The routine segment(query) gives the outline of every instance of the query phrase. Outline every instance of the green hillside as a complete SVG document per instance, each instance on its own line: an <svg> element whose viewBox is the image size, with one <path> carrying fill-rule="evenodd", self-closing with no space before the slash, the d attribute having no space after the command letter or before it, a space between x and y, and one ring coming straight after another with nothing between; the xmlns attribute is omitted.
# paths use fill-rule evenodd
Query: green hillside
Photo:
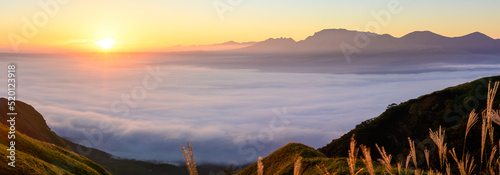
<svg viewBox="0 0 500 175"><path fill-rule="evenodd" d="M37 140L29 137L19 132L16 132L15 143L16 154L15 165L16 167L7 166L10 160L5 157L10 153L6 151L0 151L0 156L3 157L0 161L0 174L77 174L111 174L104 169L103 167L82 156L55 145ZM10 141L7 137L6 133L10 130L6 125L0 123L0 133L3 133L0 137L0 149L4 150L8 149Z"/></svg>
<svg viewBox="0 0 500 175"><path fill-rule="evenodd" d="M47 126L46 122L42 115L31 106L21 101L16 101L16 110L17 114L16 119L16 131L19 131L32 138L42 141L50 143L63 147L67 146L65 142ZM0 116L2 116L2 120L0 120L0 123L4 124L8 126L10 125L7 123L8 117L5 113L8 113L7 99L3 98L0 98Z"/></svg>
<svg viewBox="0 0 500 175"><path fill-rule="evenodd" d="M385 147L386 153L392 155L392 171L397 172L396 163L403 165L401 174L407 171L404 169L407 156L410 152L408 137L415 141L415 159L419 169L428 171L426 160L424 156L424 150L429 149L429 165L432 170L444 171L440 165L436 144L429 137L429 129L436 130L441 126L445 132L444 142L449 150L457 148L457 157L462 157L462 148L475 158L476 169L470 171L477 174L486 164L486 159L482 167L480 163L481 135L482 111L486 108L488 89L488 82L500 81L500 76L483 78L439 91L396 105L389 106L387 110L378 117L365 121L358 125L352 130L325 146L317 150L301 144L292 143L281 148L262 160L264 167L264 174L293 174L294 164L299 156L303 156L301 174L322 174L315 165L325 166L329 173L335 172L339 174L350 174L347 160L352 135L358 143L372 148L371 152L372 160L376 160L382 156L375 148L375 144ZM479 122L472 126L467 138L467 144L464 146L464 135L469 115L474 108L479 112ZM492 149L496 142L492 145L489 138L484 147L487 156L491 156L492 160L500 164L500 158L495 159L496 154L490 155ZM240 175L257 174L257 162L239 172ZM451 165L451 174L457 174L459 169L451 157L450 152L445 152ZM357 158L356 169L365 168L360 174L367 174L365 165ZM494 136L493 140L499 140L499 128L497 124L493 124ZM383 174L383 167L379 163L374 163L376 174ZM493 100L493 109L498 109L500 102L499 94ZM494 166L488 170L482 169L482 172L500 170L500 168ZM409 168L414 169L414 162L410 162ZM407 173L413 174L413 170Z"/></svg>
<svg viewBox="0 0 500 175"><path fill-rule="evenodd" d="M328 158L323 154L311 147L302 144L296 143L290 143L285 146L279 149L263 159L262 160L264 167L264 175L286 175L293 174L294 169L294 165L296 161L299 156L303 157L302 161L301 170L301 174L322 174L315 165L317 165L322 168L324 167L330 172L335 172L339 174L348 174L349 170L346 158ZM237 174L239 175L253 175L257 174L257 162L244 169ZM383 169L380 164L374 162L374 166L377 173L382 173ZM359 160L356 164L357 167L364 167L363 163ZM366 171L362 171L361 174L366 174Z"/></svg>
<svg viewBox="0 0 500 175"><path fill-rule="evenodd" d="M448 143L448 148L463 148L463 140L468 117L470 112L474 107L478 111L483 111L486 106L486 97L489 81L500 81L500 76L482 78L468 83L452 87L413 99L390 108L376 118L365 121L358 125L352 130L318 150L330 157L346 157L349 149L349 144L351 136L355 133L355 138L359 144L363 144L373 148L375 143L385 147L388 154L392 154L396 158L395 162L399 161L404 163L409 151L408 137L414 140L417 145L417 156L423 158L423 149L435 150L435 145L429 138L429 128L436 130L441 125L446 132L445 142ZM466 148L478 160L481 137L481 124L476 124L471 130L468 136ZM431 155L431 165L439 165L436 153ZM493 104L494 109L498 108L500 101L500 95L497 95ZM495 140L498 140L498 126L494 124L495 130ZM376 158L380 156L372 151L372 156ZM491 148L488 144L485 148Z"/></svg>
<svg viewBox="0 0 500 175"><path fill-rule="evenodd" d="M57 161L64 161L69 154L74 157L68 162L83 161L96 168L99 174L109 174L107 170L113 174L123 175L142 174L186 174L185 169L167 164L157 164L141 161L123 159L119 159L109 154L99 150L82 146L61 138L50 129L42 115L32 106L21 101L16 101L16 111L17 113L15 126L16 134L23 133L20 137L16 135L16 147L18 150L20 160L18 168L10 169L7 167L2 169L14 173L27 174L21 172L47 172L50 174L58 174L54 172L62 172L69 173L73 172L70 165L62 164ZM8 129L7 126L11 126L7 122L9 116L6 115L8 111L7 99L0 97L0 115L2 119L0 122L3 129ZM77 150L77 146L86 150L91 149L90 154L86 155L78 155L70 151ZM7 133L2 130L1 132L2 150L7 144ZM93 172L80 171L81 165L75 163L77 174L93 174ZM54 163L61 164L60 166L54 166ZM8 152L3 151L2 156ZM7 162L1 164L7 166ZM2 161L8 161L3 159Z"/></svg>
<svg viewBox="0 0 500 175"><path fill-rule="evenodd" d="M103 167L110 173L118 175L133 175L140 174L169 175L188 174L187 169L183 166L176 166L168 164L154 163L143 161L127 159L121 159L100 150L83 146L72 142L63 138L61 138L50 129L42 115L32 106L21 101L16 101L16 111L18 114L16 117L16 131L24 134L24 138L32 139L34 144L48 144L52 146L57 146L58 150L66 152L71 151L78 153L74 150L84 150L90 154L80 155L87 158ZM46 171L50 174L57 174L52 172L63 172L64 168L58 168L50 163L45 162L44 160L31 155L35 153L32 148L25 150L28 152L19 152L19 156L28 161L19 162L19 166L29 167L40 170L35 172L42 172ZM0 116L2 120L0 120L2 127L10 126L7 122L8 118L7 113L7 99L0 97ZM225 170L226 165L198 165L200 174L209 174L209 172L219 172ZM38 162L39 166L31 166L31 164L23 164L23 162ZM7 138L6 132L1 132L2 139ZM2 140L1 146L7 146L7 140ZM42 153L46 153L44 149L36 149ZM58 154L53 154L53 157L61 156ZM1 153L6 155L6 152ZM0 174L3 174L0 170Z"/></svg>
<svg viewBox="0 0 500 175"><path fill-rule="evenodd" d="M99 150L79 145L72 142L68 140L65 140L72 150L78 150L78 148L85 150L90 150L86 157L101 165L113 174L122 175L134 175L139 174L143 175L147 174L162 175L168 175L187 174L187 169L168 164L156 164L142 161L126 159L121 159L117 158L110 154Z"/></svg>

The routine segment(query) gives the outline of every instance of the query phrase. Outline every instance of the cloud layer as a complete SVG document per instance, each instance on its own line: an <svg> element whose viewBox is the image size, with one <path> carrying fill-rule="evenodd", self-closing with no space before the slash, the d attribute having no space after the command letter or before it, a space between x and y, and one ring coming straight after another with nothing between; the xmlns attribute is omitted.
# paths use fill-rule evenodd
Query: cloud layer
<svg viewBox="0 0 500 175"><path fill-rule="evenodd" d="M494 69L467 70L471 67L459 65L453 67L458 69L463 67L463 71L447 72L433 72L414 74L361 74L279 73L262 72L248 69L217 69L195 66L161 64L154 60L124 57L104 59L99 55L49 56L26 55L28 56L2 60L1 66L5 67L7 63L17 63L18 70L19 99L33 105L46 119L50 127L59 135L81 144L94 147L121 157L170 162L175 162L183 159L180 147L187 139L192 143L197 161L202 162L233 163L254 162L258 156L264 156L289 142L301 142L317 148L323 146L351 129L361 121L378 116L391 103L399 103L431 92L486 76L496 75L500 72ZM160 82L152 76L151 71L162 72ZM146 78L148 84L159 83L153 88L143 86ZM4 84L6 75L1 74L0 81ZM474 65L480 67L485 65Z"/></svg>

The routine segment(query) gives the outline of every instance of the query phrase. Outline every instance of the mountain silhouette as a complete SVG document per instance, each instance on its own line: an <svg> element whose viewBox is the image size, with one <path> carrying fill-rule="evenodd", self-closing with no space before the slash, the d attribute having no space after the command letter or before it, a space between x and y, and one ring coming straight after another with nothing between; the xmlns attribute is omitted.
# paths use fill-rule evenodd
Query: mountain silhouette
<svg viewBox="0 0 500 175"><path fill-rule="evenodd" d="M314 34L301 41L295 41L290 38L285 38L269 39L237 50L243 52L287 53L312 53L310 52L328 53L343 52L342 45L351 46L361 50L365 53L405 52L420 52L424 51L435 52L449 52L488 53L500 53L500 42L486 35L479 32L475 32L470 34L458 37L447 37L428 31L417 31L409 33L399 38L394 37L388 34L377 34L369 32L364 32L341 29L325 29Z"/></svg>

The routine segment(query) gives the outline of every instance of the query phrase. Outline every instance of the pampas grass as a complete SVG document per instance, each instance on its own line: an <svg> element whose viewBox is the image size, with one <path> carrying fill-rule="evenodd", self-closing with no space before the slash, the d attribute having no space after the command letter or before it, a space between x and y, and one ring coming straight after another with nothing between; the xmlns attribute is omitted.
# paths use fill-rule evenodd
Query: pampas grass
<svg viewBox="0 0 500 175"><path fill-rule="evenodd" d="M370 175L375 175L375 171L373 167L371 155L370 150L370 148L369 148L364 145L360 145L360 147L362 151L364 158L362 160L366 167Z"/></svg>
<svg viewBox="0 0 500 175"><path fill-rule="evenodd" d="M410 154L412 158L414 164L415 170L415 174L419 174L418 168L417 165L416 152L415 148L414 141L411 140L409 136L408 139L410 147Z"/></svg>
<svg viewBox="0 0 500 175"><path fill-rule="evenodd" d="M405 170L405 174L408 174L407 169L408 171L408 166L411 158L411 154L409 154L406 159Z"/></svg>
<svg viewBox="0 0 500 175"><path fill-rule="evenodd" d="M350 150L348 152L349 157L348 158L348 162L349 168L351 175L353 175L357 174L355 170L356 158L359 150L356 147L356 142L353 135L351 138L350 146Z"/></svg>
<svg viewBox="0 0 500 175"><path fill-rule="evenodd" d="M303 157L299 156L296 161L294 167L294 175L300 175L301 165L302 158Z"/></svg>
<svg viewBox="0 0 500 175"><path fill-rule="evenodd" d="M397 163L398 174L401 174L402 163L400 162Z"/></svg>
<svg viewBox="0 0 500 175"><path fill-rule="evenodd" d="M387 154L384 147L380 148L377 144L375 144L382 157L382 159L378 159L378 160L385 168L385 169L389 174L394 175L393 170L392 172L392 167L390 161L391 163L392 156L389 154L388 156Z"/></svg>
<svg viewBox="0 0 500 175"><path fill-rule="evenodd" d="M465 135L464 139L463 152L462 154L465 155L465 151L467 136L471 129L475 124L476 123L478 118L478 114L474 111L476 110L474 108L469 115L468 121L467 123Z"/></svg>
<svg viewBox="0 0 500 175"><path fill-rule="evenodd" d="M190 175L198 175L198 174L195 161L194 159L194 155L192 150L192 146L190 145L188 141L186 142L187 150L181 143L181 148L184 155L184 156L188 170Z"/></svg>
<svg viewBox="0 0 500 175"><path fill-rule="evenodd" d="M500 111L498 110L496 111L492 110L491 113L492 114L491 117L492 122L497 123L495 124L500 125L500 118L499 113Z"/></svg>
<svg viewBox="0 0 500 175"><path fill-rule="evenodd" d="M446 156L447 152L447 148L446 143L444 143L445 132L444 131L442 132L441 126L439 126L439 130L435 132L433 132L430 128L429 135L430 137L437 146L438 148L438 153L440 165L442 171L443 164L444 166L447 160Z"/></svg>
<svg viewBox="0 0 500 175"><path fill-rule="evenodd" d="M495 174L494 171L494 167L492 165L493 160L495 155L496 155L497 147L496 145L492 148L489 161L487 167L490 173L491 174Z"/></svg>
<svg viewBox="0 0 500 175"><path fill-rule="evenodd" d="M447 163L446 166L446 171L447 175L451 175L451 167L450 163Z"/></svg>
<svg viewBox="0 0 500 175"><path fill-rule="evenodd" d="M494 112L492 108L494 99L500 82L495 82L493 88L491 88L491 80L488 85L488 89L487 106L486 110L487 120L487 127L489 131L489 134L492 146L494 143L493 132L494 128L492 126L492 122L493 114Z"/></svg>
<svg viewBox="0 0 500 175"><path fill-rule="evenodd" d="M487 120L485 116L486 114L486 112L483 112L482 126L481 131L481 147L480 154L481 152L480 157L480 165L482 169L482 167L483 159L485 143L486 139L487 127L486 122L487 124Z"/></svg>
<svg viewBox="0 0 500 175"><path fill-rule="evenodd" d="M466 143L468 135L479 119L479 115L474 108L470 113L466 125L463 146L462 158L458 159L455 148L448 150L447 143L444 142L445 138L445 132L440 125L438 130L432 131L429 127L429 138L437 145L437 152L441 169L438 171L435 164L433 169L431 166L431 152L426 148L423 150L428 170L427 175L442 175L444 171L448 175L452 175L452 169L451 164L448 160L447 154L449 153L455 161L458 169L461 175L471 175L476 167L475 161L473 156L466 152ZM489 157L486 156L487 162L486 166L487 170L482 171L483 156L485 158L485 152L486 138L488 134L493 142L493 128L492 123L500 124L500 119L499 112L492 109L495 96L500 83L496 81L491 89L491 81L488 88L487 108L481 114L482 121L481 132L481 148L480 152L481 156L481 162L479 174L495 174L496 169L500 175L500 157L495 157L500 146L500 139L498 145L491 144L492 148ZM360 145L358 149L356 146L356 141L353 134L350 141L347 162L350 174L353 175L359 174L364 168L356 169L356 163L359 150L360 148L363 155L361 159L367 170L368 174L373 175L386 172L391 175L395 174L391 164L392 155L388 154L383 146L375 145L382 157L376 160L384 167L384 172L376 172L371 155L370 148L364 145ZM415 142L408 137L410 150L406 160L404 172L402 171L403 162L398 161L397 166L397 173L400 175L403 173L408 174L409 164L411 160L413 162L415 175L424 174L424 168L418 170L418 164L417 159ZM181 144L190 175L197 174L191 146L188 141L188 152ZM294 165L294 175L299 175L304 167L307 169L307 163L303 168L301 164L309 161L302 162L303 157L299 156ZM316 164L316 167L320 174L325 175L337 174L335 173L330 173L325 166ZM260 156L257 165L258 175L263 175L264 166Z"/></svg>
<svg viewBox="0 0 500 175"><path fill-rule="evenodd" d="M320 171L320 174L325 175L331 175L328 171L324 165L322 165L323 169L321 168L317 165L316 164L316 168ZM335 173L333 173L333 175L337 174Z"/></svg>
<svg viewBox="0 0 500 175"><path fill-rule="evenodd" d="M424 153L427 165L429 170L431 170L429 160L429 150L426 148L425 147Z"/></svg>
<svg viewBox="0 0 500 175"><path fill-rule="evenodd" d="M477 121L478 117L478 115L475 111L475 109L473 109L469 115L468 121L467 123L465 135L464 140L464 145L466 140L468 134L473 126L474 126Z"/></svg>
<svg viewBox="0 0 500 175"><path fill-rule="evenodd" d="M458 166L459 171L461 175L468 175L472 174L472 172L475 167L474 162L474 158L469 159L470 155L468 154L466 154L465 159L459 160L458 159L455 152L455 151L454 147L450 152L453 158L456 162ZM469 161L470 159L470 163Z"/></svg>
<svg viewBox="0 0 500 175"><path fill-rule="evenodd" d="M262 162L262 157L260 157L258 158L257 169L258 175L263 175L263 174L264 170L263 172L264 166Z"/></svg>

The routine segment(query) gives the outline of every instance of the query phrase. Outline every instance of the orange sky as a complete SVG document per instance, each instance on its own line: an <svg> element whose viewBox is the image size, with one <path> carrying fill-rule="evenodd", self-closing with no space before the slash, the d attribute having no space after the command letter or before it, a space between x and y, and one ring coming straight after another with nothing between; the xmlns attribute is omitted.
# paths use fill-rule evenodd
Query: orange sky
<svg viewBox="0 0 500 175"><path fill-rule="evenodd" d="M9 52L50 51L59 52L63 51L86 52L103 51L94 42L107 38L116 39L116 45L109 51L152 51L176 45L196 45L218 43L234 40L238 42L261 41L271 37L291 37L297 40L302 40L318 31L328 28L342 28L365 31L365 26L376 19L372 14L389 9L388 4L399 3L400 13L392 14L390 22L376 33L387 33L397 37L418 30L429 30L445 36L459 36L478 31L495 38L500 38L500 13L497 9L500 5L500 1L445 0L437 2L429 1L387 0L328 1L320 0L276 0L271 2L263 0L242 0L238 1L216 0L169 0L121 1L115 0L99 1L43 0L37 1L19 0L17 1L2 2L0 9L2 16L0 32L4 37L0 42L0 51ZM232 4L228 2L242 2Z"/></svg>

